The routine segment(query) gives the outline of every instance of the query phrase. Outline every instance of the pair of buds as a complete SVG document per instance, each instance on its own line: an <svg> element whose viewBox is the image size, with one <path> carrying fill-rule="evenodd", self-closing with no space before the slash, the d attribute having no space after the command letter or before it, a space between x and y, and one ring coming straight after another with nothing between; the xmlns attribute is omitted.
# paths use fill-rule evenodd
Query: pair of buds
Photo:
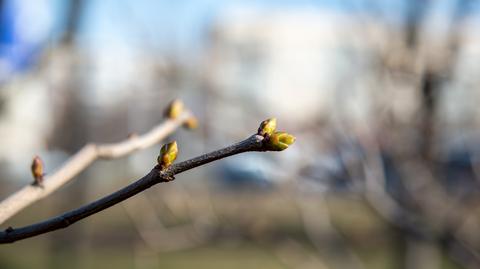
<svg viewBox="0 0 480 269"><path fill-rule="evenodd" d="M284 150L294 143L296 138L292 135L288 133L280 131L276 131L276 119L272 118L266 120L261 123L259 128L257 134L265 137L265 143L266 149L273 151L280 151ZM158 165L160 165L161 169L165 169L173 164L178 154L178 146L175 140L173 142L163 145L157 158Z"/></svg>
<svg viewBox="0 0 480 269"><path fill-rule="evenodd" d="M277 122L275 118L271 118L266 120L261 123L259 128L257 134L265 137L266 144L269 150L276 151L281 151L286 149L295 142L296 138L292 135L288 133L280 131L276 131Z"/></svg>

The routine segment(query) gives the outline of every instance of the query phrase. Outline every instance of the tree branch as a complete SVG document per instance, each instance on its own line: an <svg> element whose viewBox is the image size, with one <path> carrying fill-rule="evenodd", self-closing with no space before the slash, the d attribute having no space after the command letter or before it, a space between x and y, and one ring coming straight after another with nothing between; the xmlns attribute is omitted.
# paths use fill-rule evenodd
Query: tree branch
<svg viewBox="0 0 480 269"><path fill-rule="evenodd" d="M97 159L111 159L123 157L137 150L144 149L149 147L157 143L173 132L184 123L192 116L190 112L186 111L174 119L168 119L145 134L141 136L133 136L126 140L115 144L104 144L100 145L90 144L85 145L81 150L74 155L56 171L52 174L45 177L42 186L32 185L28 185L8 197L0 203L0 224L1 224L29 205L49 195L71 180Z"/></svg>
<svg viewBox="0 0 480 269"><path fill-rule="evenodd" d="M125 200L134 195L147 189L156 184L173 180L175 175L190 169L233 155L250 151L268 151L272 149L267 140L262 136L255 134L243 141L238 143L216 151L202 155L198 157L172 165L162 170L159 165L155 166L147 175L133 183L111 194L91 203L79 208L42 222L19 228L14 229L10 227L0 233L0 243L9 243L67 227L80 220L110 207Z"/></svg>

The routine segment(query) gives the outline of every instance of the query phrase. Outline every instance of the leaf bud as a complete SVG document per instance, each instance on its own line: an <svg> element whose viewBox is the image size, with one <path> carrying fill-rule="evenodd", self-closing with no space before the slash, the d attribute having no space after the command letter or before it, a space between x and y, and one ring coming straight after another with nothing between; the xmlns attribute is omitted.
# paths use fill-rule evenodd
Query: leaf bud
<svg viewBox="0 0 480 269"><path fill-rule="evenodd" d="M184 110L184 105L182 101L178 99L175 99L170 103L165 111L165 116L170 119L176 119Z"/></svg>
<svg viewBox="0 0 480 269"><path fill-rule="evenodd" d="M273 134L275 132L277 123L276 118L272 118L262 121L258 129L258 135L265 136L269 136Z"/></svg>
<svg viewBox="0 0 480 269"><path fill-rule="evenodd" d="M284 150L294 143L296 139L294 136L288 133L284 132L274 132L269 138L267 141L267 144L270 150L276 151L280 151Z"/></svg>
<svg viewBox="0 0 480 269"><path fill-rule="evenodd" d="M40 157L39 156L35 156L33 159L31 166L31 172L34 179L34 185L38 185L38 186L42 185L43 181L44 171L44 166L42 161Z"/></svg>
<svg viewBox="0 0 480 269"><path fill-rule="evenodd" d="M173 141L173 142L163 145L160 151L160 155L157 157L157 161L163 170L164 169L168 168L174 162L177 157L178 151L178 149L176 141Z"/></svg>

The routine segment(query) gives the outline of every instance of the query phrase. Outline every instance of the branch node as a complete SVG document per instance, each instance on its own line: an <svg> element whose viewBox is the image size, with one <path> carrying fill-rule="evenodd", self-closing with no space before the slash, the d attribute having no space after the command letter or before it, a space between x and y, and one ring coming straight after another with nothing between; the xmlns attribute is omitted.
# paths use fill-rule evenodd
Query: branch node
<svg viewBox="0 0 480 269"><path fill-rule="evenodd" d="M164 182L170 182L174 180L175 178L175 177L173 173L170 169L159 169L158 174L159 179L158 181L163 183Z"/></svg>
<svg viewBox="0 0 480 269"><path fill-rule="evenodd" d="M31 186L43 189L44 187L43 180L43 176L45 175L44 173L40 179L40 181L35 181L31 183Z"/></svg>

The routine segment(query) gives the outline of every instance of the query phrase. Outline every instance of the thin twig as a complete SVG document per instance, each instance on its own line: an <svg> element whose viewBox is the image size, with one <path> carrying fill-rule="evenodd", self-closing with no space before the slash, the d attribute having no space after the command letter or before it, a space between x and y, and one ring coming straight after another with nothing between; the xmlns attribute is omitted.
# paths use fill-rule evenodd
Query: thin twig
<svg viewBox="0 0 480 269"><path fill-rule="evenodd" d="M97 159L111 159L123 157L137 150L148 148L157 143L173 132L185 122L191 116L190 112L186 111L178 117L174 119L168 119L145 134L141 136L133 136L124 141L113 144L104 144L100 145L90 144L85 145L81 150L74 155L56 171L52 174L45 177L42 186L32 185L28 185L19 190L8 197L0 203L0 224L1 224L28 206L41 199L49 195L71 180Z"/></svg>
<svg viewBox="0 0 480 269"><path fill-rule="evenodd" d="M416 214L409 211L387 193L382 183L385 182L385 175L383 169L379 164L379 152L377 147L371 145L371 151L365 162L364 167L366 179L366 199L370 206L385 220L393 227L405 234L429 243L433 242L441 245L452 257L455 260L461 264L466 268L480 268L480 256L475 249L470 247L455 235L455 231L451 231L447 228L440 234L432 229ZM439 209L429 209L433 211Z"/></svg>
<svg viewBox="0 0 480 269"><path fill-rule="evenodd" d="M267 143L264 143L264 137L259 135L253 135L243 141L225 148L209 153L200 156L189 160L174 164L163 170L157 165L146 175L142 178L131 184L111 194L91 203L48 220L27 226L15 229L10 227L0 233L0 243L9 243L67 227L80 220L110 207L125 200L134 195L147 189L156 184L173 180L175 175L190 169L233 155L250 151L269 151L270 149Z"/></svg>

